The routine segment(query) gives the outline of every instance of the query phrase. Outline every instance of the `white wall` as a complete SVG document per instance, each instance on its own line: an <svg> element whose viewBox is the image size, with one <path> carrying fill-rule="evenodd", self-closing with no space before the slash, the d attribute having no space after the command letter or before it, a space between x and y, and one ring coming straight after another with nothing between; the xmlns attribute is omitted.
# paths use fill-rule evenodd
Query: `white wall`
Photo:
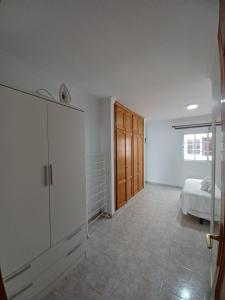
<svg viewBox="0 0 225 300"><path fill-rule="evenodd" d="M172 125L196 123L210 121L211 116L202 116L197 118L187 118L165 121L147 121L145 126L146 144L145 143L146 151L146 181L149 182L178 186L182 186L185 179L189 177L196 178L201 178L211 175L211 162L184 161L183 156L183 137L184 133L197 132L203 132L208 129L176 130L171 127Z"/></svg>
<svg viewBox="0 0 225 300"><path fill-rule="evenodd" d="M58 100L58 89L63 80L55 79L42 71L35 69L30 65L13 57L9 57L0 51L0 82L12 86L26 90L33 91L42 88L46 89ZM100 98L80 88L70 87L70 91L72 102L72 104L85 110L85 136L86 158L88 158L97 155L101 152L101 132L101 109ZM89 208L95 206L90 203L89 194L87 190L87 194L88 214L91 218L92 213ZM86 182L87 189L93 185L93 178L88 175Z"/></svg>
<svg viewBox="0 0 225 300"><path fill-rule="evenodd" d="M113 97L109 97L107 98L102 100L101 103L102 120L101 135L101 142L102 152L106 153L107 159L107 210L112 216L115 212L115 176L114 171L115 173L114 167L115 163L114 158L114 106L115 98Z"/></svg>

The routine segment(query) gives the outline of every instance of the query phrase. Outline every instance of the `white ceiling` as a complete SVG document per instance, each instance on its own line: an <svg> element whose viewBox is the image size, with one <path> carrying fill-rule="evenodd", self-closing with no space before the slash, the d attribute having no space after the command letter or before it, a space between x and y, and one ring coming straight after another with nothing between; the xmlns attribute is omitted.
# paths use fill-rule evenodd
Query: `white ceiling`
<svg viewBox="0 0 225 300"><path fill-rule="evenodd" d="M218 16L218 0L212 0L63 0L3 0L0 4L0 50L12 56L24 61L33 68L46 72L52 77L67 82L70 87L78 85L99 96L116 96L124 103L146 117L156 119L180 117L189 115L209 113L211 108L211 90L210 71L215 57ZM185 106L190 103L198 103L201 107L195 112L187 112Z"/></svg>

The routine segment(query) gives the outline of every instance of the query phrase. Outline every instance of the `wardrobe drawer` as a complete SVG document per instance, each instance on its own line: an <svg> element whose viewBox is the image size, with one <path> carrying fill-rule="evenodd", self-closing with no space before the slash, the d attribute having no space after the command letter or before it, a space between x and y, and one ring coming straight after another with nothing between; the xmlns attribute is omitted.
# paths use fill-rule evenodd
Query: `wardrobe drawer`
<svg viewBox="0 0 225 300"><path fill-rule="evenodd" d="M73 231L64 239L64 250L66 250L70 248L70 247L80 243L80 242L85 243L86 243L86 225L84 225Z"/></svg>
<svg viewBox="0 0 225 300"><path fill-rule="evenodd" d="M47 269L54 264L63 257L67 255L71 251L77 252L75 251L82 245L85 249L86 243L86 226L83 226L78 229L72 232L65 239L55 246L51 248L31 262L31 263L24 266L8 276L4 278L6 290L9 296L13 295L24 288L28 286L30 291L31 289L30 285L32 281Z"/></svg>
<svg viewBox="0 0 225 300"><path fill-rule="evenodd" d="M84 256L85 250L85 246L81 245L75 249L71 249L70 251L65 252L63 257L54 264L47 269L37 277L37 278L11 293L9 295L9 300L26 300L41 299L43 294L44 290L51 288L51 284L54 284L55 280L60 279L60 277L63 273L72 266L76 266ZM48 291L50 290L45 290Z"/></svg>
<svg viewBox="0 0 225 300"><path fill-rule="evenodd" d="M70 269L72 267L76 267L76 266L84 257L85 251L85 247L82 245L75 250L76 251L70 252L65 252L64 256L55 264L53 265L37 278L34 283L33 298L22 299L15 299L18 300L39 300L43 298L43 296L44 296L50 292L53 287L54 289L54 284L58 285L57 284L57 280L61 280L63 277L67 275L66 271Z"/></svg>

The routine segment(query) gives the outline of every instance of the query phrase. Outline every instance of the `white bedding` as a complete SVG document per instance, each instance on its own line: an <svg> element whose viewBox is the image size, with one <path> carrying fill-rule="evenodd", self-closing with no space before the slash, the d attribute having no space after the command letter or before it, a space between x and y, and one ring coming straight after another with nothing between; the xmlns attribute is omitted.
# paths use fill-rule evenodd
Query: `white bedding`
<svg viewBox="0 0 225 300"><path fill-rule="evenodd" d="M198 217L203 219L210 220L211 216L210 210L211 211L210 205L211 201L211 194L205 191L201 191L201 186L200 184L202 180L200 179L194 179L190 178L185 180L184 186L180 196L181 204L181 209L182 211L185 215L190 214ZM215 220L219 221L220 203L221 193L218 187L216 185L215 190Z"/></svg>

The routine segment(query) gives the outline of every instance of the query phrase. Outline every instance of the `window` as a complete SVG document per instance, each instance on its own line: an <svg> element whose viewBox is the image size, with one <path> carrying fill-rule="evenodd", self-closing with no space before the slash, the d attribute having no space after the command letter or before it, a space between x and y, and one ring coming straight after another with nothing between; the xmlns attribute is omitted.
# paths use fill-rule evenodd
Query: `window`
<svg viewBox="0 0 225 300"><path fill-rule="evenodd" d="M184 160L193 160L204 161L211 160L212 158L212 133L200 133L196 134L184 134Z"/></svg>

